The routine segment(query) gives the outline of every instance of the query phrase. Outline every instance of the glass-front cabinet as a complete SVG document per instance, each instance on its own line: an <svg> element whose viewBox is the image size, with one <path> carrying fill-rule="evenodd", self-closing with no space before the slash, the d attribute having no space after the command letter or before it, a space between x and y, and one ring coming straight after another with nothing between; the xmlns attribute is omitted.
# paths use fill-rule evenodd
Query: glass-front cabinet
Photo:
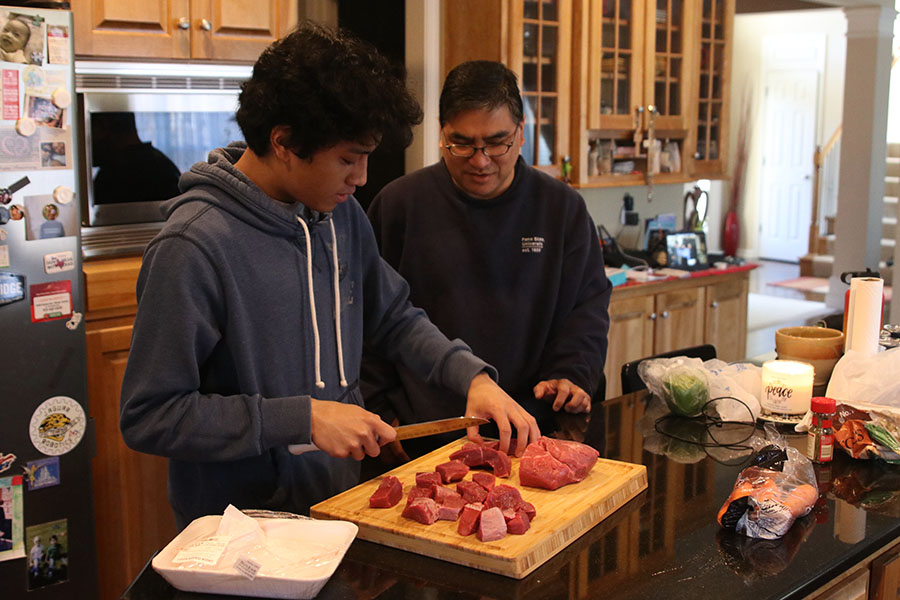
<svg viewBox="0 0 900 600"><path fill-rule="evenodd" d="M697 60L698 83L697 98L697 114L694 151L691 157L691 172L700 177L714 177L723 175L727 172L728 128L728 107L731 58L732 29L735 0L702 0L700 20L699 53Z"/></svg>

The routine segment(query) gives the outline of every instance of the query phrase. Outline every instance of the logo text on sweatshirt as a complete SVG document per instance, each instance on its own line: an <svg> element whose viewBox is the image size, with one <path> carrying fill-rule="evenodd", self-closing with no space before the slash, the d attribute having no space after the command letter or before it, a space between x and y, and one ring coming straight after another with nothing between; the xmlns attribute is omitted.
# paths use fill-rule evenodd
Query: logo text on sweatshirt
<svg viewBox="0 0 900 600"><path fill-rule="evenodd" d="M544 238L539 236L521 237L522 253L541 253L544 245Z"/></svg>

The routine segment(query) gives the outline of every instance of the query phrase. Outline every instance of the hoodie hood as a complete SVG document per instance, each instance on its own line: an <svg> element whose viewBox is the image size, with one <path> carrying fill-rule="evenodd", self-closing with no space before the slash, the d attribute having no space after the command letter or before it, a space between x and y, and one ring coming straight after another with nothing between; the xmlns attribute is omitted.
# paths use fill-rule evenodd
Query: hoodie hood
<svg viewBox="0 0 900 600"><path fill-rule="evenodd" d="M179 186L182 194L166 202L163 206L163 214L168 218L178 207L193 202L208 203L227 211L256 229L274 235L294 238L297 234L297 220L299 215L309 224L330 219L330 213L319 213L300 203L287 204L271 198L241 171L234 166L248 148L245 142L233 142L226 147L216 149L210 152L206 163L198 162L180 177Z"/></svg>

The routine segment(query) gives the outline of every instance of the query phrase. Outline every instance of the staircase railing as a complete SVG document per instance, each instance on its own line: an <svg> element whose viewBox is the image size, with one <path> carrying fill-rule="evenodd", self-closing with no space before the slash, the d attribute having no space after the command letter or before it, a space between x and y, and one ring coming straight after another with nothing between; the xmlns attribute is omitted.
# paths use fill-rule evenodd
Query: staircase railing
<svg viewBox="0 0 900 600"><path fill-rule="evenodd" d="M821 207L824 203L823 198L828 201L827 204L836 208L837 188L837 179L839 171L840 157L840 147L838 143L842 133L842 124L838 126L824 147L817 146L813 158L814 168L812 198L812 211L809 235L809 254L819 254L823 251L819 244L822 226L820 222Z"/></svg>

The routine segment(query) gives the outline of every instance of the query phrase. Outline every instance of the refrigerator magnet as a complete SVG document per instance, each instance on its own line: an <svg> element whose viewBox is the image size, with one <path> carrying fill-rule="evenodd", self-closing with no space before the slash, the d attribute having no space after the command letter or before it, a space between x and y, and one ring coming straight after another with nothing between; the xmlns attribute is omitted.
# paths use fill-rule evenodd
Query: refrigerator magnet
<svg viewBox="0 0 900 600"><path fill-rule="evenodd" d="M5 245L0 245L0 268L8 268L10 265L9 250L9 246L4 244Z"/></svg>
<svg viewBox="0 0 900 600"><path fill-rule="evenodd" d="M4 472L10 469L17 457L11 453L4 454L0 453L0 473Z"/></svg>
<svg viewBox="0 0 900 600"><path fill-rule="evenodd" d="M68 559L70 555L67 526L67 518L55 521L27 526L25 530L26 545L29 545L28 554L28 591L63 582L68 581Z"/></svg>
<svg viewBox="0 0 900 600"><path fill-rule="evenodd" d="M51 95L52 104L61 109L64 109L69 107L71 103L71 94L67 89L60 87L53 91Z"/></svg>
<svg viewBox="0 0 900 600"><path fill-rule="evenodd" d="M25 284L26 280L24 275L8 272L0 272L0 306L23 300L25 297Z"/></svg>
<svg viewBox="0 0 900 600"><path fill-rule="evenodd" d="M16 131L20 136L30 137L36 132L36 123L31 117L22 117L17 120L15 126Z"/></svg>
<svg viewBox="0 0 900 600"><path fill-rule="evenodd" d="M23 505L22 476L12 476L0 478L0 496L3 500L3 510L4 519L0 519L0 526L3 532L3 542L0 546L0 562L25 557Z"/></svg>
<svg viewBox="0 0 900 600"><path fill-rule="evenodd" d="M74 270L75 264L73 251L64 251L45 255L43 256L44 269L45 274L52 274Z"/></svg>
<svg viewBox="0 0 900 600"><path fill-rule="evenodd" d="M17 70L13 69L2 69L2 74L0 74L0 85L2 85L2 120L16 121L20 116L19 93L19 74Z"/></svg>
<svg viewBox="0 0 900 600"><path fill-rule="evenodd" d="M71 283L70 279L31 285L29 289L31 300L32 323L35 323L69 318L73 313Z"/></svg>
<svg viewBox="0 0 900 600"><path fill-rule="evenodd" d="M36 409L31 418L29 430L31 440L36 449L48 456L58 456L66 453L78 445L83 436L86 423L84 410L79 403L70 397L64 396L56 396L46 400Z"/></svg>
<svg viewBox="0 0 900 600"><path fill-rule="evenodd" d="M33 461L29 461L23 469L28 491L54 486L61 483L60 466L59 458L56 456Z"/></svg>

